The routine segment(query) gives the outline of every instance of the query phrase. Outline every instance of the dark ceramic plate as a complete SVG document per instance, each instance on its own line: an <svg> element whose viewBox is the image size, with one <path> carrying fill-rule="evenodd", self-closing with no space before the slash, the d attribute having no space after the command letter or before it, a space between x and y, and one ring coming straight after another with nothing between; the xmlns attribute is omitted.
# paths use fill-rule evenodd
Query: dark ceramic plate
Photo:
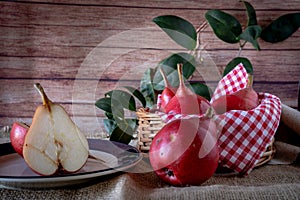
<svg viewBox="0 0 300 200"><path fill-rule="evenodd" d="M98 180L105 176L119 172L126 172L135 165L142 159L142 154L134 147L128 145L106 140L94 139L89 139L90 154L98 156L105 161L105 163L89 158L87 162L82 169L75 173L69 174L49 176L40 176L36 174L28 167L23 158L13 151L10 143L0 144L0 187L23 189L47 189L72 186L82 184L96 179Z"/></svg>

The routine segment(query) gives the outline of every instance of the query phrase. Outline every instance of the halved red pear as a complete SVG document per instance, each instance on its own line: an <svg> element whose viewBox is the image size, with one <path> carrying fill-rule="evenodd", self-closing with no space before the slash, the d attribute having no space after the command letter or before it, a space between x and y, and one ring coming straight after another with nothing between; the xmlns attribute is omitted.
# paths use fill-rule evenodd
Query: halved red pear
<svg viewBox="0 0 300 200"><path fill-rule="evenodd" d="M38 106L35 112L32 123L25 138L23 149L23 157L30 168L37 173L43 175L52 175L60 171L71 172L69 173L75 172L82 168L86 162L89 154L89 148L87 140L85 136L73 122L62 106L56 104L49 100L40 84L36 82L35 87L41 95L43 101L43 105Z"/></svg>

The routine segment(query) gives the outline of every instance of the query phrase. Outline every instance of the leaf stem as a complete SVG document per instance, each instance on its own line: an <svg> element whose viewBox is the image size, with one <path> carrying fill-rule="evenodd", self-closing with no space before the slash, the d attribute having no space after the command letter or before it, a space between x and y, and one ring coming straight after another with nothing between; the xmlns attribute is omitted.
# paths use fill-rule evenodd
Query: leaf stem
<svg viewBox="0 0 300 200"><path fill-rule="evenodd" d="M244 43L241 43L241 41L239 41L239 50L237 56L238 57L240 57L242 51L244 46L246 45L247 41L244 41Z"/></svg>
<svg viewBox="0 0 300 200"><path fill-rule="evenodd" d="M200 35L201 32L207 27L208 23L209 22L205 21L196 29L197 37L197 43L195 48L191 54L194 56L195 56L195 57L198 62L199 59L201 63L202 62L201 57L201 52L203 48L204 50L204 46L201 50L201 44L202 46Z"/></svg>

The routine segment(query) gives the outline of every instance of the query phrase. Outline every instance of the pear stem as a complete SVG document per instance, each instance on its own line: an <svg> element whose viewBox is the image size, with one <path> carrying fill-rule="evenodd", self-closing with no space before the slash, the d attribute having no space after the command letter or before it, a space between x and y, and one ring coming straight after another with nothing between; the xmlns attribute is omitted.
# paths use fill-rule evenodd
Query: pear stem
<svg viewBox="0 0 300 200"><path fill-rule="evenodd" d="M161 67L160 68L160 72L163 78L165 84L165 88L170 88L170 85L168 81L165 73Z"/></svg>
<svg viewBox="0 0 300 200"><path fill-rule="evenodd" d="M209 118L213 118L215 114L215 112L213 108L211 107L209 107L205 113L204 116Z"/></svg>
<svg viewBox="0 0 300 200"><path fill-rule="evenodd" d="M183 74L182 70L183 64L182 63L178 63L177 66L178 74L179 78L179 82L180 86L185 86L183 79Z"/></svg>
<svg viewBox="0 0 300 200"><path fill-rule="evenodd" d="M50 106L51 102L44 91L43 87L39 84L41 83L35 83L34 86L37 90L41 96L42 97L43 105L47 106L50 111Z"/></svg>

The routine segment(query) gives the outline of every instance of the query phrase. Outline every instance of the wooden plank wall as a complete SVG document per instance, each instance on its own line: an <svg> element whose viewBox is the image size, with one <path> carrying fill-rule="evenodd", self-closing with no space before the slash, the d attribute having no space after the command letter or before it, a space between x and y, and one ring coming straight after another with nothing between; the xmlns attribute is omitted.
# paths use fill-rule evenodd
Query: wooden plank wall
<svg viewBox="0 0 300 200"><path fill-rule="evenodd" d="M49 97L54 101L62 104L78 125L87 135L98 134L102 131L101 126L102 112L94 106L95 100L103 96L105 92L120 85L129 85L138 87L140 79L144 70L149 67L154 67L162 59L171 53L183 50L166 36L151 20L158 15L170 14L180 16L190 21L197 27L204 22L204 13L210 9L221 9L236 16L246 24L246 13L244 7L239 1L207 0L190 1L180 0L167 1L155 0L148 1L128 0L35 0L25 1L0 1L0 126L10 125L17 120L30 123L36 107L41 101L39 96L33 87L33 83L40 82L44 87ZM261 52L256 51L250 44L242 51L242 56L248 57L254 66L254 87L256 91L267 92L277 95L284 103L293 107L298 107L298 85L300 74L300 59L299 55L300 43L300 31L297 31L292 37L282 43L272 44L261 41ZM201 39L207 53L212 59L207 59L218 72L222 71L224 66L238 53L238 46L225 44L214 36L210 27L206 27L201 34ZM300 11L300 2L296 0L248 0L256 9L259 23L264 26L281 15L287 13ZM209 74L209 70L206 67L195 76L193 80L217 80L219 76Z"/></svg>

